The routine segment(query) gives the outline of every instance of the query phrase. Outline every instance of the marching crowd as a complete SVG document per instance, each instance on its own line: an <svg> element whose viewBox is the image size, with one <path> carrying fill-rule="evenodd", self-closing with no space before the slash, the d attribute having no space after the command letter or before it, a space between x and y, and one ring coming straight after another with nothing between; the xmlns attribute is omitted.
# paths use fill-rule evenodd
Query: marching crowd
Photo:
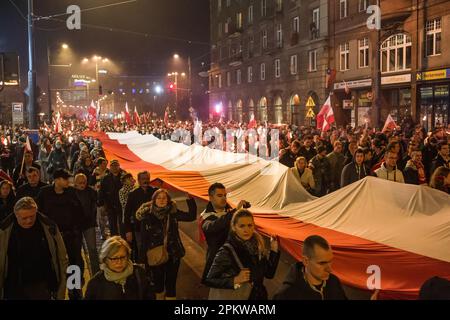
<svg viewBox="0 0 450 320"><path fill-rule="evenodd" d="M152 184L150 172L143 170L136 177L122 169L117 159L106 159L101 141L81 134L86 128L80 123L77 130L67 127L60 133L44 128L35 133L35 138L23 128L1 127L0 217L0 299L64 299L68 289L69 300L133 299L176 299L176 282L181 259L186 253L179 233L179 222L191 222L197 219L196 200L187 194L187 212L182 211L172 199L168 191ZM376 132L363 128L339 128L325 133L311 128L267 125L255 127L257 133L256 142L267 138L267 149L258 155L271 159L271 149L280 150L277 156L313 195L322 196L370 175L397 182L428 186L450 193L449 135L443 127L428 133L419 126L402 131ZM279 242L276 237L265 237L256 231L250 203L243 199L234 209L228 204L226 187L219 182L208 187L209 202L199 218L202 232L208 246L202 283L210 288L209 299L237 299L268 300L264 279L274 277L280 257ZM332 272L332 248L323 237L312 235L303 241L302 262L295 263L273 299L347 299L339 279ZM161 120L135 128L140 132L183 143L179 137L173 137L174 130L183 128L188 131L193 143L196 124L192 122L167 124ZM243 130L245 144L240 147L236 136L231 152L248 152L252 140L245 132L248 127L235 123L210 123L202 124L204 130L217 130L224 137L226 129ZM84 260L91 276L84 294L80 288L66 288L67 267L76 265L84 275ZM103 131L127 131L126 126L118 127L104 121L101 125ZM269 131L279 129L279 139L275 148ZM216 141L208 136L198 143L208 145ZM97 231L103 240L102 248L97 248ZM443 279L430 279L441 284ZM427 298L426 289L420 296ZM377 292L371 297L376 300Z"/></svg>

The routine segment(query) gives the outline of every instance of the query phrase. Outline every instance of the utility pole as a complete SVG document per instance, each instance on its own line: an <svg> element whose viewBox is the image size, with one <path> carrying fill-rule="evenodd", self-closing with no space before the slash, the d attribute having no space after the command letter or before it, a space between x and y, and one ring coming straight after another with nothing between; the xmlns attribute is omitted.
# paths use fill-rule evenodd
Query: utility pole
<svg viewBox="0 0 450 320"><path fill-rule="evenodd" d="M34 65L34 32L33 9L33 0L28 0L28 48L29 60L28 83L28 103L27 110L28 108L29 129L37 129L36 114L36 73Z"/></svg>
<svg viewBox="0 0 450 320"><path fill-rule="evenodd" d="M49 47L48 38L47 39L47 49L48 75L48 80L47 78L48 84L47 96L48 100L48 118L50 122L52 118L52 107L51 96L50 77L50 51Z"/></svg>
<svg viewBox="0 0 450 320"><path fill-rule="evenodd" d="M375 28L372 34L372 43L374 43L374 47L372 51L375 56L373 60L373 70L372 74L373 78L373 82L372 86L373 90L372 111L371 119L373 128L377 128L380 123L381 97L381 43L381 28ZM378 0L376 5L380 6L380 1Z"/></svg>
<svg viewBox="0 0 450 320"><path fill-rule="evenodd" d="M191 68L191 59L189 55L188 57L188 73L189 87L189 108L193 107L192 104L192 85Z"/></svg>

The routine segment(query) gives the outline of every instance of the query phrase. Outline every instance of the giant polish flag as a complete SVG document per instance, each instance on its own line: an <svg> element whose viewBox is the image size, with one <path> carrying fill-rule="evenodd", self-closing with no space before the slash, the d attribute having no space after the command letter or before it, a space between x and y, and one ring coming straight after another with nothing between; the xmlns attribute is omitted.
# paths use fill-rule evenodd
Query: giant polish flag
<svg viewBox="0 0 450 320"><path fill-rule="evenodd" d="M333 123L335 122L334 113L331 104L331 96L329 96L326 101L322 107L322 108L317 116L317 129L321 129L323 131L328 131Z"/></svg>
<svg viewBox="0 0 450 320"><path fill-rule="evenodd" d="M88 133L101 139L108 159L120 159L121 167L134 174L145 169L150 171L153 179L161 179L167 185L208 201L208 187L215 182L223 182L228 190L228 200L234 206L243 198L252 204L251 210L255 216L255 222L260 232L269 235L278 235L281 240L281 246L295 258L301 259L302 242L310 235L319 234L328 240L334 251L333 271L344 284L363 289L381 286L380 299L391 298L416 299L422 283L435 275L450 280L450 195L428 187L397 183L373 177L363 179L321 198L316 198L307 193L287 167L275 161L267 161L252 155L230 153L196 145L188 146L168 140L162 141L151 135L141 135L136 132L106 134Z"/></svg>

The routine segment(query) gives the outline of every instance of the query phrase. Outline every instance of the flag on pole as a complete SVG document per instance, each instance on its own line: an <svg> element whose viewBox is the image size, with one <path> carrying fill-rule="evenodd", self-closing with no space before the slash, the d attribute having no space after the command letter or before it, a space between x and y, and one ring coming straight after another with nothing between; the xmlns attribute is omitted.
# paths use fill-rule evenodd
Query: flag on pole
<svg viewBox="0 0 450 320"><path fill-rule="evenodd" d="M56 111L54 117L53 116L54 128L55 132L58 133L62 132L61 119L61 115L59 111Z"/></svg>
<svg viewBox="0 0 450 320"><path fill-rule="evenodd" d="M250 119L248 126L248 129L256 128L257 124L255 118L254 113L252 113Z"/></svg>
<svg viewBox="0 0 450 320"><path fill-rule="evenodd" d="M141 122L141 120L137 111L137 109L135 105L134 112L134 119L135 125L139 125Z"/></svg>
<svg viewBox="0 0 450 320"><path fill-rule="evenodd" d="M331 124L335 122L334 113L331 104L331 97L329 94L329 96L324 104L321 109L321 110L317 116L316 121L317 119L317 129L321 129L322 131L326 131L330 129L331 125Z"/></svg>
<svg viewBox="0 0 450 320"><path fill-rule="evenodd" d="M131 125L132 123L131 117L129 111L128 105L126 101L125 110L125 118L128 125Z"/></svg>
<svg viewBox="0 0 450 320"><path fill-rule="evenodd" d="M28 135L26 138L25 149L26 152L32 152L32 150L30 142Z"/></svg>
<svg viewBox="0 0 450 320"><path fill-rule="evenodd" d="M396 129L397 125L393 118L392 118L390 114L389 114L387 118L384 126L382 132L389 130L393 131L392 130Z"/></svg>
<svg viewBox="0 0 450 320"><path fill-rule="evenodd" d="M97 117L97 109L95 105L93 100L92 100L90 105L88 109L88 114L92 117L98 118Z"/></svg>

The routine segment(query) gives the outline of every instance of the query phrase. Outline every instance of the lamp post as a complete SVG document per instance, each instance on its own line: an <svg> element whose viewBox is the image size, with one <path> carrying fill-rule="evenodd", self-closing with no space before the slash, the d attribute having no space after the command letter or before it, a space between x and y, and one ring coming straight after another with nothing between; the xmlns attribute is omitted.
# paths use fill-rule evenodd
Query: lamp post
<svg viewBox="0 0 450 320"><path fill-rule="evenodd" d="M47 54L48 72L47 76L48 76L47 80L48 84L47 90L48 102L48 118L50 122L52 115L51 92L51 81L50 83L51 73L50 68L53 67L71 67L71 64L65 65L52 65L51 63L50 52L50 48L49 43L47 37ZM61 46L64 50L68 49L70 47L65 43L64 42Z"/></svg>
<svg viewBox="0 0 450 320"><path fill-rule="evenodd" d="M189 107L192 107L192 87L191 68L191 58L189 54L188 57L188 89L189 103ZM178 54L174 54L173 57L175 60L179 60L180 58L180 56Z"/></svg>

